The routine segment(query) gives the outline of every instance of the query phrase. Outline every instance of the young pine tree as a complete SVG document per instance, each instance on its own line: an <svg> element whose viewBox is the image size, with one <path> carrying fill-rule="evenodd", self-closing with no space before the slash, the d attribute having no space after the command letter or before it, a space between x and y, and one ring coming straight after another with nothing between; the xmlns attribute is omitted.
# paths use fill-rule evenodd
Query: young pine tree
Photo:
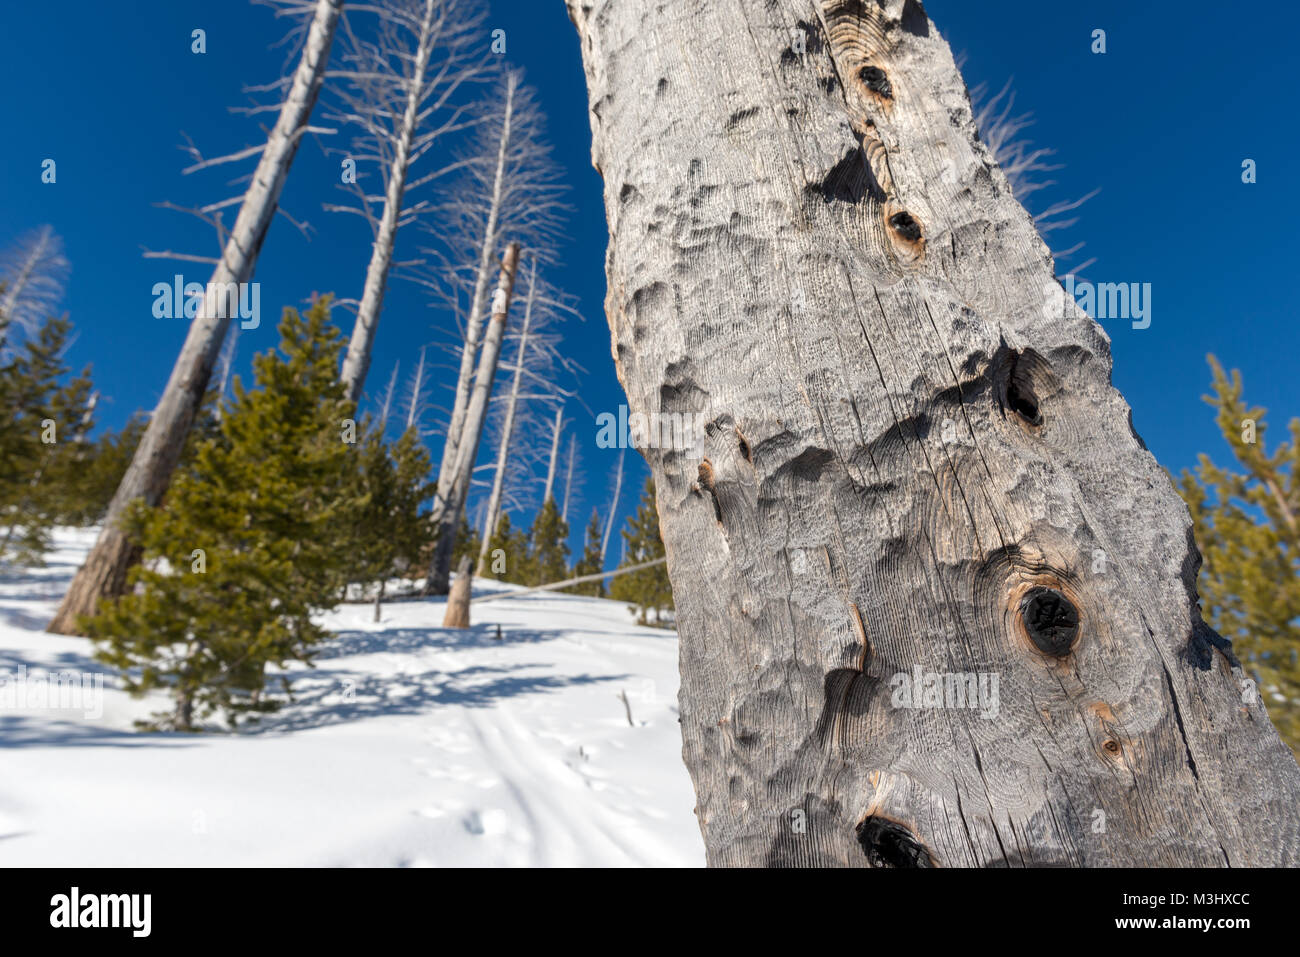
<svg viewBox="0 0 1300 957"><path fill-rule="evenodd" d="M421 506L432 494L433 488L429 480L430 460L427 452L419 442L415 428L407 429L395 443L386 442L381 429L368 422L362 428L363 438L355 448L358 461L355 474L358 484L356 493L361 503L351 534L350 578L365 583L376 583L375 618L378 622L387 580L411 572L432 542L432 526L420 512Z"/></svg>
<svg viewBox="0 0 1300 957"><path fill-rule="evenodd" d="M529 534L530 547L529 551L530 563L528 584L539 585L561 581L568 577L568 558L570 551L567 541L569 531L567 525L560 516L558 508L553 498L548 498L538 513Z"/></svg>
<svg viewBox="0 0 1300 957"><path fill-rule="evenodd" d="M532 579L528 537L523 531L512 529L509 513L503 513L498 521L497 528L489 543L487 575L501 581L522 584L529 584Z"/></svg>
<svg viewBox="0 0 1300 957"><path fill-rule="evenodd" d="M339 334L329 323L328 299L320 299L304 317L287 308L280 326L280 352L269 351L254 360L256 389L247 392L237 379L215 436L199 443L192 465L177 473L160 507L135 506L127 518L128 533L143 549L144 561L132 571L133 589L81 622L88 635L102 642L97 658L122 670L126 689L138 695L165 688L174 698L174 708L146 727L194 730L200 720L221 711L233 726L240 714L276 707L263 697L266 666L311 660L313 647L328 635L310 617L337 602L351 559L348 537L362 503L356 491L356 453L349 443L353 410L338 380Z"/></svg>
<svg viewBox="0 0 1300 957"><path fill-rule="evenodd" d="M649 624L647 612L655 611L655 624L663 624L665 611L674 609L672 592L665 566L658 565L612 578L609 597L630 603L640 624ZM636 513L628 518L627 527L621 531L627 545L626 556L620 567L639 564L666 555L660 532L653 477L647 481Z"/></svg>
<svg viewBox="0 0 1300 957"><path fill-rule="evenodd" d="M95 440L81 443L79 453L58 463L60 485L67 490L66 500L59 508L58 520L60 524L84 527L97 524L103 520L113 494L120 483L147 424L147 417L138 414L130 418L119 431L106 430Z"/></svg>
<svg viewBox="0 0 1300 957"><path fill-rule="evenodd" d="M1216 409L1217 424L1244 473L1218 467L1204 453L1194 473L1184 470L1177 485L1190 510L1203 563L1198 585L1205 619L1224 637L1231 640L1283 740L1300 756L1300 481L1300 418L1290 422L1291 442L1281 442L1270 455L1265 446L1264 408L1244 406L1240 373L1234 370L1230 380L1217 360L1210 355L1214 395L1204 399ZM1247 686L1242 693L1255 694L1254 686Z"/></svg>
<svg viewBox="0 0 1300 957"><path fill-rule="evenodd" d="M571 578L600 573L603 569L601 557L601 547L602 525L597 511L593 509L592 516L585 533L583 554L573 568ZM606 589L604 581L590 581L571 586L565 591L599 597L604 597Z"/></svg>

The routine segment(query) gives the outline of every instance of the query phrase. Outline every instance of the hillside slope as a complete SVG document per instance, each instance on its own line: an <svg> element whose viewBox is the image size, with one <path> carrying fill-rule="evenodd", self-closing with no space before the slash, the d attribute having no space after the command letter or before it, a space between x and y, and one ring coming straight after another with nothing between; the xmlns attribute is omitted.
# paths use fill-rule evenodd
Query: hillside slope
<svg viewBox="0 0 1300 957"><path fill-rule="evenodd" d="M106 676L101 713L16 707L0 698L0 865L61 866L401 865L424 866L698 866L704 859L677 721L677 642L674 633L634 626L623 604L573 596L528 595L475 606L475 628L462 632L442 630L443 600L390 603L376 626L369 606L344 606L322 619L339 637L321 652L315 668L292 672L295 703L238 734L140 734L131 721L167 706L164 699L132 701ZM0 571L0 676L36 678L49 671L102 672L84 639L50 636L41 631L94 535L71 530L60 535L47 569ZM620 693L626 691L633 719L630 727Z"/></svg>

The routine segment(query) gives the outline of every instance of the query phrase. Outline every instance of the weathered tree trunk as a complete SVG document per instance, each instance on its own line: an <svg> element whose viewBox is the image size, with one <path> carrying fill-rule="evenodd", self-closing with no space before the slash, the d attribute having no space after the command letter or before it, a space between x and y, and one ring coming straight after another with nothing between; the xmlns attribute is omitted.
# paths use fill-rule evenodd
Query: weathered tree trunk
<svg viewBox="0 0 1300 957"><path fill-rule="evenodd" d="M614 490L602 538L601 551L600 555L602 564L605 560L609 541L612 533L618 508L624 469L624 451L620 451Z"/></svg>
<svg viewBox="0 0 1300 957"><path fill-rule="evenodd" d="M385 170L387 175L383 209L374 240L355 323L341 371L341 378L350 400L359 402L370 364L376 330L384 298L405 196L407 176L412 154L412 147L421 118L422 102L427 93L425 78L434 44L435 5L430 1L425 4L414 53L414 64L409 77L405 108L392 145L394 153Z"/></svg>
<svg viewBox="0 0 1300 957"><path fill-rule="evenodd" d="M418 426L418 422L424 401L422 393L424 389L425 347L421 347L419 360L409 396L405 424L407 430Z"/></svg>
<svg viewBox="0 0 1300 957"><path fill-rule="evenodd" d="M468 555L463 555L459 564L456 579L450 590L444 616L442 628L467 628L471 625L469 610L472 581L472 558Z"/></svg>
<svg viewBox="0 0 1300 957"><path fill-rule="evenodd" d="M576 450L576 437L571 435L567 457L565 488L561 513L561 520L567 523L567 514L571 496L575 454Z"/></svg>
<svg viewBox="0 0 1300 957"><path fill-rule="evenodd" d="M488 284L490 280L492 256L496 249L503 196L503 189L512 131L514 93L517 85L516 75L510 72L506 79L502 126L494 170L492 194L489 201L482 242L479 248L479 260L466 328L452 411L449 421L437 483L437 501L447 501L455 478L455 468L464 434L465 419L471 391Z"/></svg>
<svg viewBox="0 0 1300 957"><path fill-rule="evenodd" d="M716 865L1028 866L1300 864L1300 772L1244 681L1229 644L1201 622L1195 598L1196 555L1186 508L1131 426L1129 408L1110 383L1109 339L1055 283L1051 256L977 136L966 91L944 40L915 0L794 0L722 5L702 0L567 0L579 32L589 86L594 164L604 177L609 234L607 315L631 413L704 411L708 433L690 448L649 449L681 640L681 723L709 862Z"/></svg>
<svg viewBox="0 0 1300 957"><path fill-rule="evenodd" d="M536 289L536 260L534 256L529 265L528 281L517 362L511 382L498 448L492 487L484 520L479 551L477 574L486 574L488 556L492 537L497 528L502 504L507 463L511 446L527 356L529 334Z"/></svg>
<svg viewBox="0 0 1300 957"><path fill-rule="evenodd" d="M492 314L485 333L471 397L466 409L464 429L450 488L440 513L435 512L438 533L426 586L426 593L439 595L447 593L451 559L467 499L497 367L511 301L519 254L519 243L510 243L502 259L499 279L492 303Z"/></svg>
<svg viewBox="0 0 1300 957"><path fill-rule="evenodd" d="M318 96L343 0L318 0L292 84L251 179L220 261L211 277L199 314L194 319L160 401L108 509L100 536L72 583L48 631L73 635L79 615L92 614L100 597L118 595L125 587L127 571L135 559L134 550L117 524L127 506L137 498L156 505L166 489L203 396L230 323L229 303L220 293L231 284L243 284L251 278L263 242L277 208L279 197Z"/></svg>

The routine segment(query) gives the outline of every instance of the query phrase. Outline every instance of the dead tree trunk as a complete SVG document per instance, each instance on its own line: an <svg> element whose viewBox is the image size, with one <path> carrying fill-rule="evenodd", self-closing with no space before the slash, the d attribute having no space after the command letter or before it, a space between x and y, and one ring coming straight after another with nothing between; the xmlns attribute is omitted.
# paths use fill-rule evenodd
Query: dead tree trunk
<svg viewBox="0 0 1300 957"><path fill-rule="evenodd" d="M219 262L206 288L207 292L162 395L129 466L109 506L99 538L72 583L48 630L55 633L74 634L78 616L92 614L100 597L120 594L125 587L127 572L134 559L134 549L117 524L125 508L137 498L155 506L166 489L207 386L231 321L231 303L224 292L249 281L278 203L282 189L318 96L343 0L318 0L291 87L264 147Z"/></svg>
<svg viewBox="0 0 1300 957"><path fill-rule="evenodd" d="M613 495L602 537L600 557L602 564L605 560L609 541L613 530L618 509L624 470L624 462L625 450L621 450L619 458Z"/></svg>
<svg viewBox="0 0 1300 957"><path fill-rule="evenodd" d="M716 865L1018 866L1027 865L1271 865L1300 863L1300 773L1244 679L1229 644L1200 621L1194 585L1199 563L1186 508L1131 426L1129 408L1110 383L1109 340L1055 282L1051 256L977 136L966 91L947 46L916 0L788 0L730 5L690 0L567 0L580 35L590 95L594 166L603 174L609 230L607 313L631 413L705 413L706 435L687 448L649 448L681 639L681 726L709 862Z"/></svg>
<svg viewBox="0 0 1300 957"><path fill-rule="evenodd" d="M467 404L462 437L449 491L439 513L435 511L438 534L426 587L427 594L447 594L452 554L464 511L493 386L512 296L519 254L519 244L511 242L502 259L498 285L491 304L492 312L485 334L470 400Z"/></svg>
<svg viewBox="0 0 1300 957"><path fill-rule="evenodd" d="M567 524L567 514L571 496L575 454L576 448L576 437L571 435L567 456L565 488L561 513L561 519Z"/></svg>
<svg viewBox="0 0 1300 957"><path fill-rule="evenodd" d="M391 145L393 154L387 166L383 210L375 235L353 331L342 366L340 376L350 400L360 402L369 367L377 325L384 298L401 216L413 146L427 90L425 84L425 74L432 53L435 15L438 11L432 2L427 2L417 36L414 64L408 79L405 109Z"/></svg>
<svg viewBox="0 0 1300 957"><path fill-rule="evenodd" d="M543 498L543 504L550 500L552 496L558 458L558 450L563 427L563 408L561 405L556 411L548 469Z"/></svg>
<svg viewBox="0 0 1300 957"><path fill-rule="evenodd" d="M505 487L505 479L527 358L530 326L536 290L536 257L529 264L528 285L520 334L519 350L507 400L494 470L493 483L484 519L478 558L477 574L486 574L491 542L499 521Z"/></svg>
<svg viewBox="0 0 1300 957"><path fill-rule="evenodd" d="M517 80L516 74L510 72L506 77L500 135L494 171L492 190L489 198L482 242L479 248L479 259L466 327L451 416L448 424L437 484L437 499L444 502L449 498L455 477L455 465L463 439L464 426L479 345L479 334L490 275L491 260L496 247L514 114L513 106Z"/></svg>
<svg viewBox="0 0 1300 957"><path fill-rule="evenodd" d="M442 624L443 628L469 628L471 623L469 609L472 586L472 557L464 554L458 567L456 580L450 590Z"/></svg>

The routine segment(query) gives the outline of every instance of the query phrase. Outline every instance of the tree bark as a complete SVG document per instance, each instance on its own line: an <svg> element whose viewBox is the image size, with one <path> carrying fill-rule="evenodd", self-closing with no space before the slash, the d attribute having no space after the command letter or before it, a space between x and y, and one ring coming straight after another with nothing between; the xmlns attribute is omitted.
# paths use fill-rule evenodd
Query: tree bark
<svg viewBox="0 0 1300 957"><path fill-rule="evenodd" d="M472 561L469 555L463 555L458 567L456 580L450 590L442 624L443 628L467 628L471 625L469 610L472 581Z"/></svg>
<svg viewBox="0 0 1300 957"><path fill-rule="evenodd" d="M705 413L705 435L687 448L648 448L680 633L682 732L709 863L716 865L987 866L1060 865L1229 866L1300 864L1300 770L1251 694L1229 644L1201 622L1194 585L1199 563L1186 507L1132 428L1129 408L1112 385L1109 340L1056 283L1050 254L976 133L965 88L947 46L916 0L784 0L736 5L694 0L567 0L581 43L589 89L594 165L602 173L609 228L607 316L631 413ZM993 692L973 709L958 695L972 677ZM917 684L917 708L901 696Z"/></svg>
<svg viewBox="0 0 1300 957"><path fill-rule="evenodd" d="M486 330L471 397L466 409L464 430L450 487L441 512L435 519L438 531L426 587L426 593L439 595L447 593L452 555L464 511L492 389L507 321L519 256L519 244L511 242L502 259L498 284L493 298L491 319Z"/></svg>
<svg viewBox="0 0 1300 957"><path fill-rule="evenodd" d="M499 443L492 488L484 520L479 551L477 574L486 574L488 557L492 537L497 527L503 498L506 469L513 434L526 360L531 319L536 289L536 259L532 258L529 265L528 286L522 323L517 363L512 379Z"/></svg>
<svg viewBox="0 0 1300 957"><path fill-rule="evenodd" d="M228 285L249 282L285 181L319 93L343 0L319 0L290 90L257 164L222 256L210 280L199 314L195 317L159 403L109 507L99 539L78 572L48 630L54 633L75 634L78 616L93 614L100 597L120 595L125 588L127 571L136 558L135 550L117 525L124 511L136 498L156 506L165 491L207 386L232 317L218 293Z"/></svg>

